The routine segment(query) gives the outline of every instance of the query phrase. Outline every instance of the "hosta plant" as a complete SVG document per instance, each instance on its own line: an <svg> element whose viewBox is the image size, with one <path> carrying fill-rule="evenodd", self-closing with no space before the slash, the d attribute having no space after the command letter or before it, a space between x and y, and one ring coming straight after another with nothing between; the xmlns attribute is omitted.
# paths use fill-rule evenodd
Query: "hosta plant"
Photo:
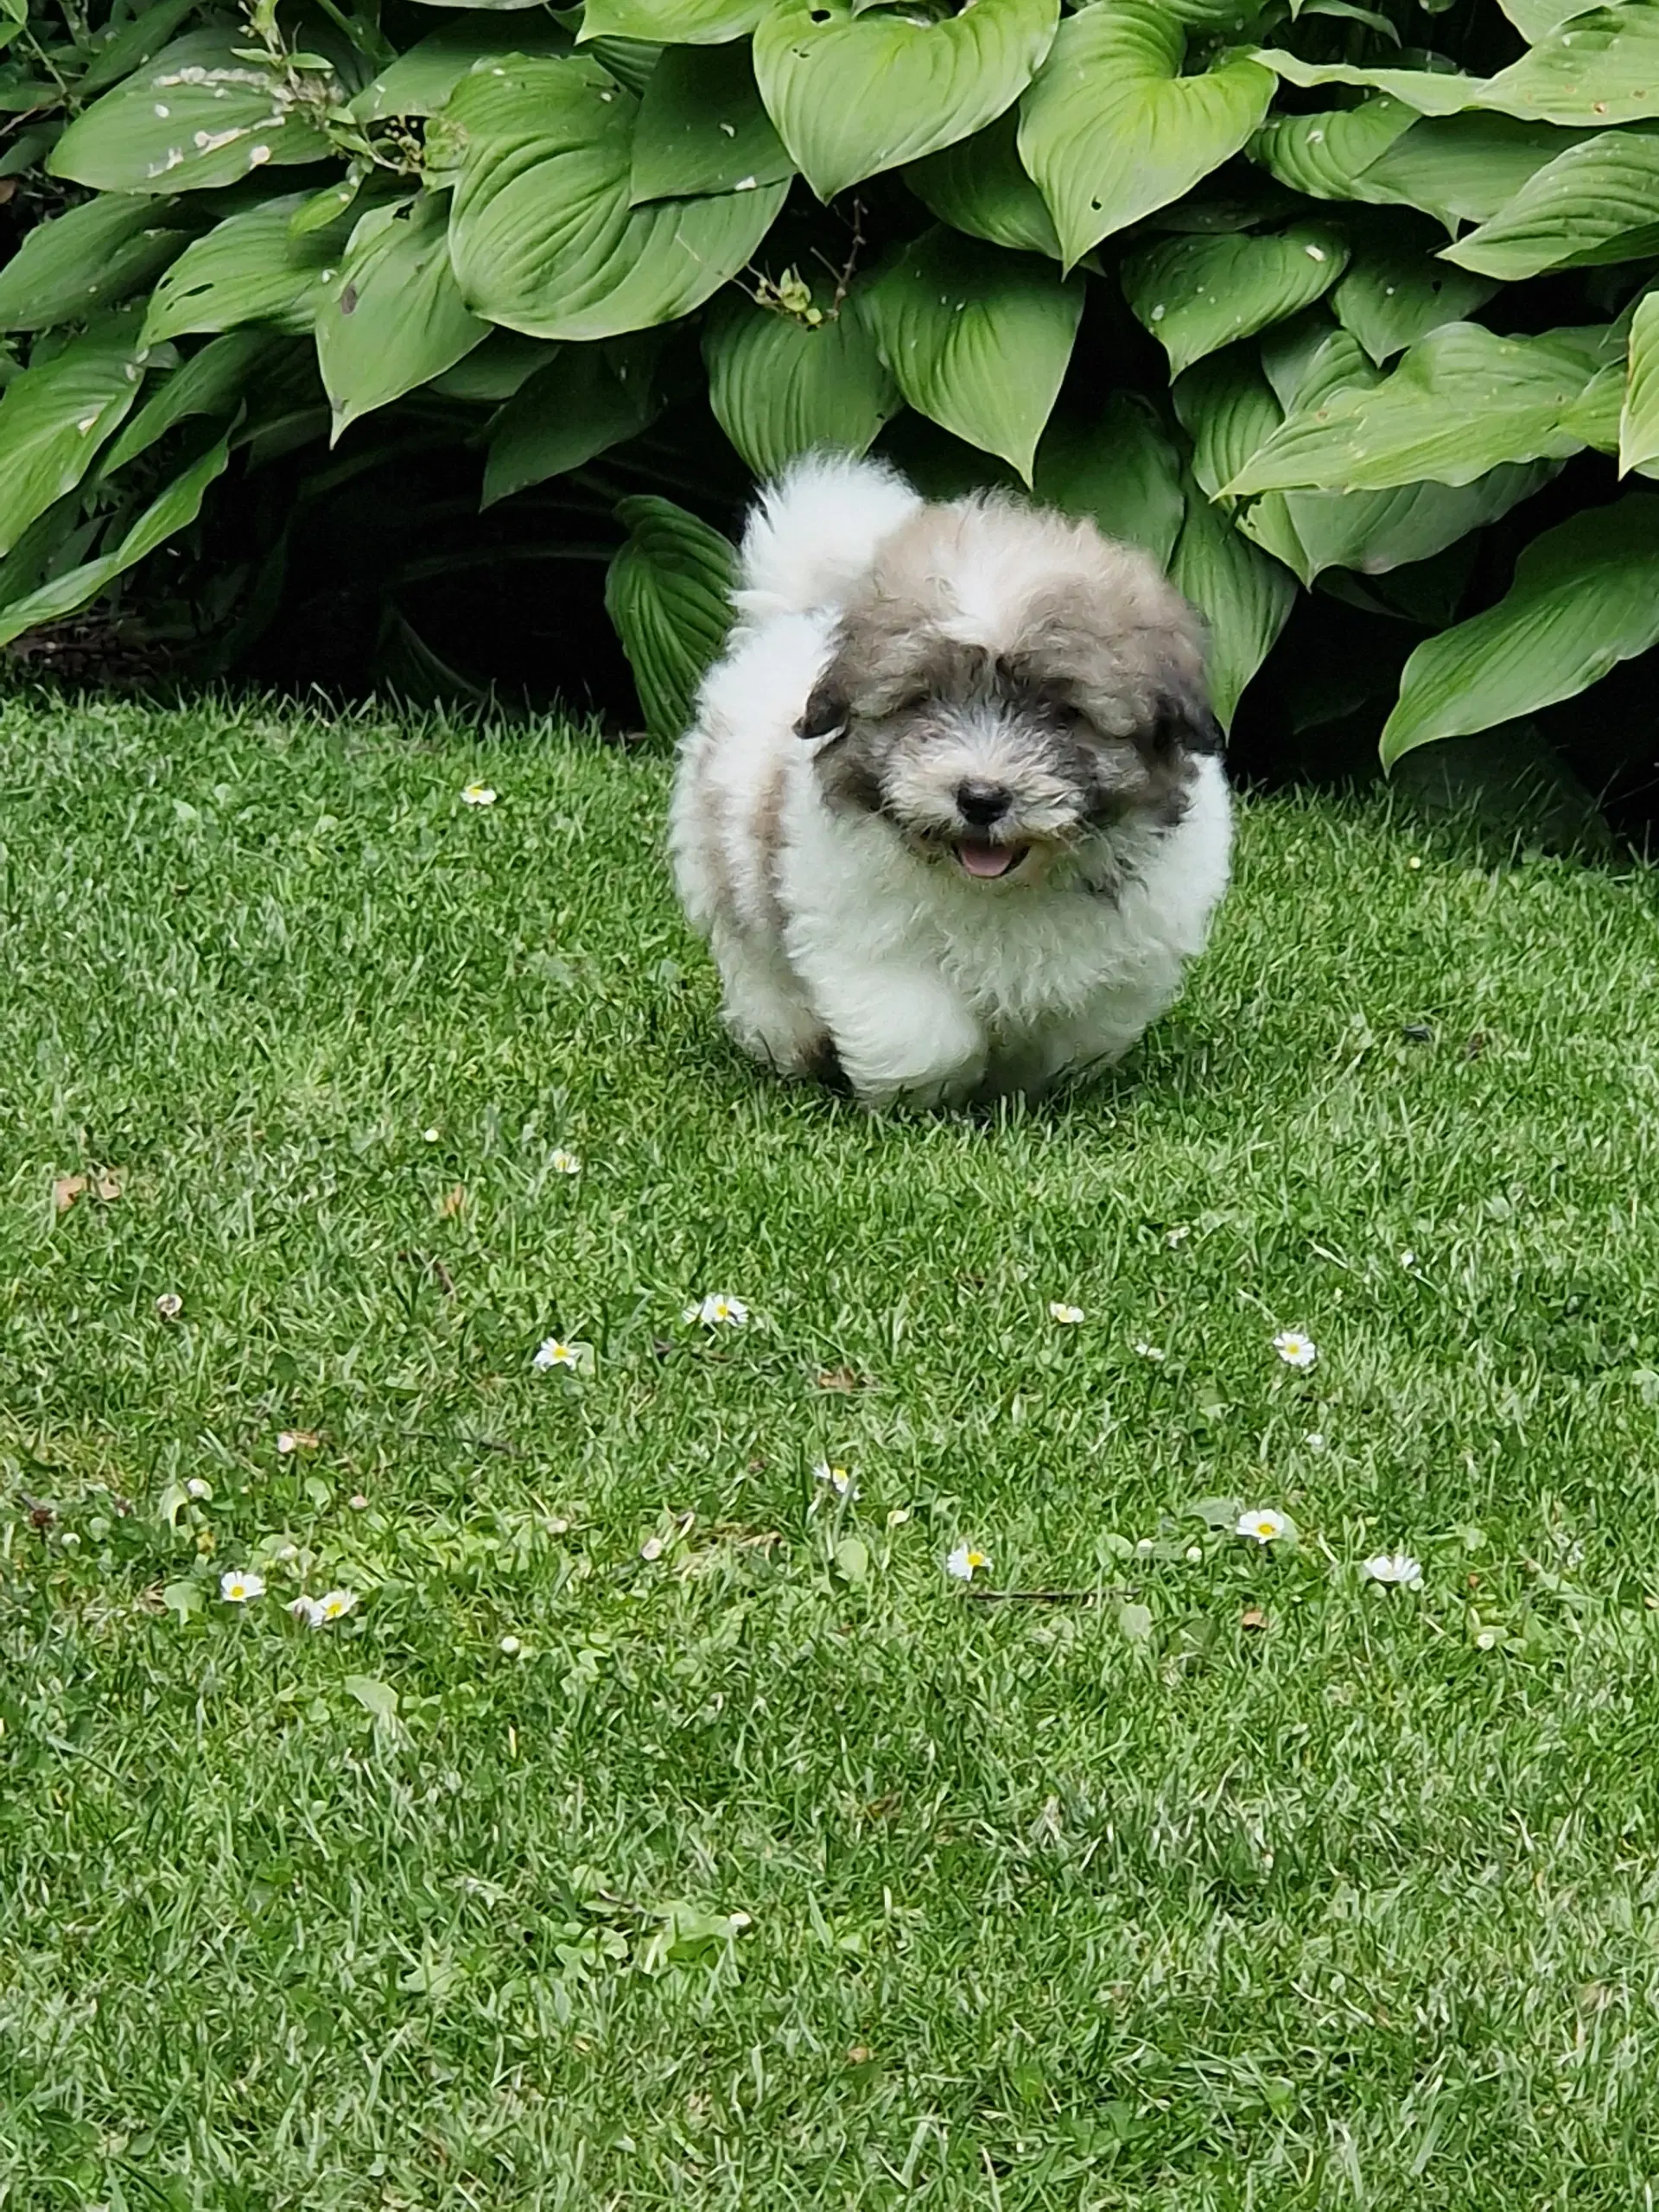
<svg viewBox="0 0 1659 2212"><path fill-rule="evenodd" d="M1287 624L1359 623L1371 641L1303 722L1372 701L1384 755L1539 715L1659 640L1659 0L1572 10L1552 0L1096 0L1069 13L1050 0L589 0L574 8L260 0L241 15L204 0L115 0L111 10L0 0L0 169L17 245L0 278L0 641L75 611L169 546L223 664L250 650L324 539L378 602L384 675L443 686L456 653L442 610L598 563L648 727L670 734L724 624L732 521L747 482L816 444L899 452L930 489L1014 481L1148 547L1210 618L1217 709L1228 722ZM552 680L581 681L580 622ZM486 630L469 673L492 675Z"/></svg>

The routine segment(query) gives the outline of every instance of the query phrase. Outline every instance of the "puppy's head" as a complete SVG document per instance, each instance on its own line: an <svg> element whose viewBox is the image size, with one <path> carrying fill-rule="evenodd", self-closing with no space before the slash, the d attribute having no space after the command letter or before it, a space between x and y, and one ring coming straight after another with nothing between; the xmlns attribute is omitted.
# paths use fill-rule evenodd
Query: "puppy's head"
<svg viewBox="0 0 1659 2212"><path fill-rule="evenodd" d="M1202 637L1197 617L1144 554L1104 538L1092 525L996 497L922 508L880 547L864 585L841 617L831 658L809 698L798 730L820 744L815 766L830 804L883 817L915 851L987 884L1034 880L1057 855L1127 820L1168 828L1182 818L1198 754L1217 751L1221 739L1205 693Z"/></svg>

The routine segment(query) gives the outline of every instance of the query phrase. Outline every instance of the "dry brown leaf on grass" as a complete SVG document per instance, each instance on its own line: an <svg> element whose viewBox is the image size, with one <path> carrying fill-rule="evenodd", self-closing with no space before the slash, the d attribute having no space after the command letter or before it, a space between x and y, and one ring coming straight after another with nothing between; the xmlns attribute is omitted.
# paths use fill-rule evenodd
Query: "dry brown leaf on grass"
<svg viewBox="0 0 1659 2212"><path fill-rule="evenodd" d="M461 1212L467 1204L467 1195L463 1186L457 1185L445 1192L438 1201L437 1211L441 1218L452 1218Z"/></svg>
<svg viewBox="0 0 1659 2212"><path fill-rule="evenodd" d="M874 1377L861 1375L849 1366L819 1371L816 1378L816 1387L822 1391L849 1394L876 1387Z"/></svg>
<svg viewBox="0 0 1659 2212"><path fill-rule="evenodd" d="M68 1211L82 1196L89 1192L99 1200L107 1203L120 1198L122 1187L119 1177L110 1170L99 1170L91 1176L77 1173L54 1178L52 1187L54 1211L60 1215Z"/></svg>

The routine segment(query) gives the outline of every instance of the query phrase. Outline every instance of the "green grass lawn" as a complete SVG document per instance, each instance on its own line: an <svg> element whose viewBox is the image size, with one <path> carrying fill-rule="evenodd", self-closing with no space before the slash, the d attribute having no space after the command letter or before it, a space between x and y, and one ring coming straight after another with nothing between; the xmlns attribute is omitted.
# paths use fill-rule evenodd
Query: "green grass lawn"
<svg viewBox="0 0 1659 2212"><path fill-rule="evenodd" d="M31 2212L870 2207L1225 2209L1641 2207L1659 2166L1659 1310L1658 885L1545 860L1503 869L1363 808L1281 799L1245 809L1237 887L1186 1000L1106 1090L1029 1115L893 1124L756 1077L719 1039L711 975L674 912L658 853L666 766L558 734L14 702L0 706L0 2203ZM1368 1586L1358 1563L1402 1546L1424 1564L1418 1590ZM1230 1532L1242 1507L1292 1516L1300 1542L1261 1547ZM709 1292L747 1300L748 1325L710 1330L682 1313ZM315 1629L287 1603L340 1586L360 1602ZM531 1366L550 1333L582 1344L583 1372ZM992 1567L966 1594L943 1562L967 1540ZM1307 1371L1274 1356L1287 1327L1318 1342ZM226 1603L219 1575L251 1567L266 1594Z"/></svg>

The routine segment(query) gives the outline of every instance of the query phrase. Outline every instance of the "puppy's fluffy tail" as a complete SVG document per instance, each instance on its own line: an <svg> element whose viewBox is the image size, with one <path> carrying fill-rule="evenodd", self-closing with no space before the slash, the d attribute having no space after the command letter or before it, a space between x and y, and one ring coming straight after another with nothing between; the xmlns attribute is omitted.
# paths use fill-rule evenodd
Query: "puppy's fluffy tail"
<svg viewBox="0 0 1659 2212"><path fill-rule="evenodd" d="M919 496L903 477L884 463L830 453L803 454L764 489L748 519L741 550L738 604L752 618L782 613L804 613L839 605L868 569L878 545L921 504Z"/></svg>

